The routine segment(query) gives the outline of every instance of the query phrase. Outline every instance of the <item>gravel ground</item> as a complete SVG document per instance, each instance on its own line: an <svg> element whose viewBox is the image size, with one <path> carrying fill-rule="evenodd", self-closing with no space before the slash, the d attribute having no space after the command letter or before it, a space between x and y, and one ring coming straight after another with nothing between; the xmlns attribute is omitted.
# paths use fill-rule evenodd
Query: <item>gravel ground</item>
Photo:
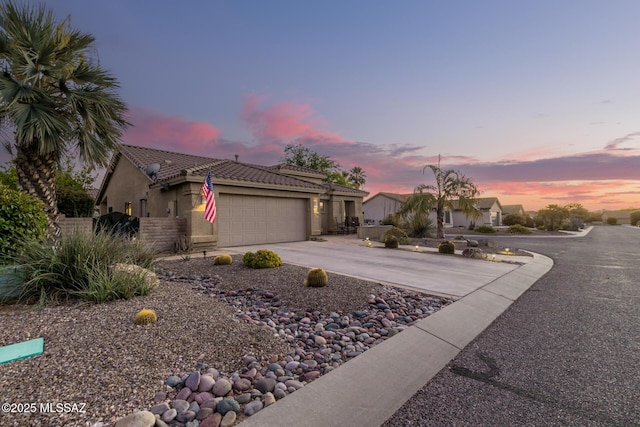
<svg viewBox="0 0 640 427"><path fill-rule="evenodd" d="M367 307L367 296L382 291L382 286L374 283L329 273L329 285L325 288L307 288L302 285L308 269L287 264L276 269L254 270L244 267L237 258L232 266L212 266L211 258L186 261L164 261L158 264L158 270L175 278L189 279L186 283L162 281L150 296L98 305L72 304L35 309L27 306L0 306L0 346L38 337L45 338L45 351L43 355L0 365L0 403L36 403L36 410L29 413L0 413L0 426L90 426L101 421L108 426L121 417L154 404L154 394L167 390L163 382L172 374L181 375L192 371L198 362L203 362L224 372L239 370L244 354L254 354L258 360L273 356L282 357L293 350L289 344L274 336L268 329L237 320L231 306L191 289L188 283L215 274L222 278L221 288L230 290L259 287L277 294L283 305L300 310L346 313ZM144 308L153 308L160 318L153 327L133 325L134 313ZM40 403L76 403L75 412L45 413L40 411Z"/></svg>

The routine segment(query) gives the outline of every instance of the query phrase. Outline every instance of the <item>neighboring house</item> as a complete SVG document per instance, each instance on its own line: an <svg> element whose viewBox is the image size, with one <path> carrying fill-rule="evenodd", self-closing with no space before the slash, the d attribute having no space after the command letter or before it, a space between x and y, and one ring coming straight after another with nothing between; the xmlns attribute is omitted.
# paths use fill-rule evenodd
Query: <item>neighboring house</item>
<svg viewBox="0 0 640 427"><path fill-rule="evenodd" d="M503 205L502 208L502 215L503 217L507 215L515 215L526 216L527 214L523 206L524 205L519 204L517 205Z"/></svg>
<svg viewBox="0 0 640 427"><path fill-rule="evenodd" d="M380 192L363 202L363 214L365 224L378 225L383 219L389 215L393 215L397 213L402 205L412 194L403 194Z"/></svg>
<svg viewBox="0 0 640 427"><path fill-rule="evenodd" d="M630 214L636 211L629 210L625 210L611 211L604 210L602 214L602 221L606 223L609 218L616 218L618 224L631 224Z"/></svg>
<svg viewBox="0 0 640 427"><path fill-rule="evenodd" d="M140 217L186 218L188 236L196 249L305 240L312 236L337 232L337 223L343 223L346 218L356 217L362 222L362 204L367 192L324 182L325 175L314 170L288 165L263 166L244 163L232 160L218 159L127 145L123 145L120 151L115 154L104 178L96 200L102 214L118 212ZM204 202L201 191L207 172L211 171L217 210L217 219L212 225L204 219Z"/></svg>
<svg viewBox="0 0 640 427"><path fill-rule="evenodd" d="M472 223L476 226L485 225L498 226L502 226L502 207L497 197L488 197L486 198L475 198L476 206L482 214L482 217L475 219L468 217L459 209L457 200L452 201L453 209L453 227L461 227L468 228Z"/></svg>

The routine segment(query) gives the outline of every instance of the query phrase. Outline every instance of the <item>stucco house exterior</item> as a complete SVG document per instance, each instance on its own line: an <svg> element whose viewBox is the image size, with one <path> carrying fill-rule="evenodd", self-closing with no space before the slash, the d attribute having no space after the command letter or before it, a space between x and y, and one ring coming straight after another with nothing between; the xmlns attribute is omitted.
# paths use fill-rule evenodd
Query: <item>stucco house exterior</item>
<svg viewBox="0 0 640 427"><path fill-rule="evenodd" d="M475 198L476 206L483 215L477 219L469 218L458 208L458 204L456 200L452 201L453 209L453 227L463 227L468 228L472 223L476 226L484 225L497 226L501 226L503 214L502 211L502 207L497 197L489 197L485 198Z"/></svg>
<svg viewBox="0 0 640 427"><path fill-rule="evenodd" d="M498 226L502 225L502 207L497 197L490 197L488 198L476 198L476 204L483 216L478 219L468 218L458 207L457 201L452 201L453 209L445 209L444 218L444 226L448 228L455 227L467 227L473 222L477 225L487 225ZM365 223L376 224L389 214L394 214L398 212L401 206L412 194L404 194L380 192L363 202L363 211ZM434 210L430 215L433 223L436 224L436 214Z"/></svg>
<svg viewBox="0 0 640 427"><path fill-rule="evenodd" d="M121 150L114 154L97 196L100 213L120 212L139 217L186 218L186 236L190 238L195 249L306 240L313 236L336 232L340 223L355 216L362 223L362 203L368 192L324 182L325 175L315 170L289 165L266 166L243 163L236 160L219 159L122 144ZM207 172L211 171L218 217L213 225L204 219L204 201L201 191Z"/></svg>

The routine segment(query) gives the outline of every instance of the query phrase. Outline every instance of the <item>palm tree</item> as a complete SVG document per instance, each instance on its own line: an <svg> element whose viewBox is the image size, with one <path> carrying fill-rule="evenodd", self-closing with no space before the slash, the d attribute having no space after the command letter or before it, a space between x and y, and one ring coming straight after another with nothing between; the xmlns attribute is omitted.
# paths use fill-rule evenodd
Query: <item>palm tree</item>
<svg viewBox="0 0 640 427"><path fill-rule="evenodd" d="M430 193L424 192L422 188L417 188L415 192L405 201L404 201L396 214L401 218L408 228L411 237L427 237L429 233L432 223L430 218L430 214L435 204L435 197Z"/></svg>
<svg viewBox="0 0 640 427"><path fill-rule="evenodd" d="M12 129L15 138L6 145L13 145L19 186L45 203L48 226L47 235L55 239L59 236L55 175L57 167L62 157L70 154L93 166L106 166L112 151L119 147L118 140L127 123L123 117L127 108L115 92L119 85L115 79L100 67L95 54L94 37L71 28L69 18L57 22L52 12L45 5L17 7L12 1L5 1L0 10L0 125Z"/></svg>
<svg viewBox="0 0 640 427"><path fill-rule="evenodd" d="M358 166L354 166L349 170L348 175L348 180L353 188L360 189L366 182L366 174L362 168Z"/></svg>
<svg viewBox="0 0 640 427"><path fill-rule="evenodd" d="M459 171L450 169L442 169L440 166L440 156L438 160L438 165L427 165L422 169L423 174L428 168L432 171L436 180L436 185L428 185L424 184L417 186L415 192L423 192L427 190L433 195L435 202L437 230L437 238L444 238L444 213L446 208L453 209L453 201L457 200L457 208L461 210L467 217L478 218L483 215L476 206L474 198L479 194L477 187L471 180Z"/></svg>

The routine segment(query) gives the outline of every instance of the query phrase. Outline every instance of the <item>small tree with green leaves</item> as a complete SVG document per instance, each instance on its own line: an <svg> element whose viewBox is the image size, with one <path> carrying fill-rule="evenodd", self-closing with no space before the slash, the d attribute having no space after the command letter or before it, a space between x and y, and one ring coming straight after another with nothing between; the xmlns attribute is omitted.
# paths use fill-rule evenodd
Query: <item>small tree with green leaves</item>
<svg viewBox="0 0 640 427"><path fill-rule="evenodd" d="M538 211L536 218L537 220L541 221L543 225L546 230L553 231L559 229L564 221L570 217L569 208L555 204L551 204L546 207Z"/></svg>

